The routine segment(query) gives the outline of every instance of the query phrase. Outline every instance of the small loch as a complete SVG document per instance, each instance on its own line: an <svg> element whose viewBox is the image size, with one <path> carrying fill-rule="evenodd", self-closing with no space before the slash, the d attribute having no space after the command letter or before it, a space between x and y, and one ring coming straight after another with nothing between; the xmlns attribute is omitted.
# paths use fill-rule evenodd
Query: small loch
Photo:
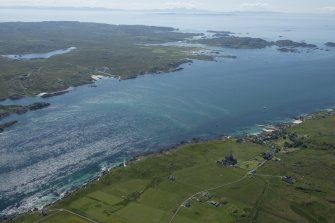
<svg viewBox="0 0 335 223"><path fill-rule="evenodd" d="M22 54L0 55L3 57L13 60L17 60L21 61L26 60L43 59L47 59L54 56L59 55L66 54L78 48L75 47L69 47L71 48L57 50L48 52L46 53L38 53L26 54Z"/></svg>

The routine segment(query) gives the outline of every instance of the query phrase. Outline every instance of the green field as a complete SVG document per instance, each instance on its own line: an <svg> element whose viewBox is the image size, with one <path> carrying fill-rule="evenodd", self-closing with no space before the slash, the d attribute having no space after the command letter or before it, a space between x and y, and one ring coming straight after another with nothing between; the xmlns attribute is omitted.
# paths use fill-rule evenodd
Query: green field
<svg viewBox="0 0 335 223"><path fill-rule="evenodd" d="M260 145L245 140L241 142L229 138L186 145L163 154L141 157L130 163L126 168L122 167L114 169L103 177L74 193L65 199L49 207L49 214L43 217L39 212L23 215L10 222L82 222L149 223L173 222L178 223L213 222L258 222L262 223L275 222L335 222L335 115L322 112L305 118L305 123L287 128L278 139L271 139ZM238 167L226 167L215 163L231 152L238 160ZM296 148L291 148L282 147L284 142L291 142L288 136L293 133L302 140L305 146ZM274 159L265 162L261 154L277 144L281 149ZM282 181L281 176L292 176L296 181L293 185ZM248 172L258 167L257 172L253 175ZM209 202L220 202L220 206L216 207ZM169 176L175 176L175 180L170 180ZM189 207L180 207L187 203Z"/></svg>
<svg viewBox="0 0 335 223"><path fill-rule="evenodd" d="M11 60L0 56L0 99L11 97L17 98L36 95L43 92L53 92L66 89L71 86L76 86L92 82L91 75L118 76L124 79L131 78L147 73L156 73L173 70L190 59L212 59L207 56L199 56L192 53L197 48L152 45L185 40L198 34L176 32L171 28L143 26L118 26L105 24L70 22L40 22L38 23L0 23L0 55L43 53L73 47L78 48L69 53L52 57L48 59L38 59L23 61Z"/></svg>

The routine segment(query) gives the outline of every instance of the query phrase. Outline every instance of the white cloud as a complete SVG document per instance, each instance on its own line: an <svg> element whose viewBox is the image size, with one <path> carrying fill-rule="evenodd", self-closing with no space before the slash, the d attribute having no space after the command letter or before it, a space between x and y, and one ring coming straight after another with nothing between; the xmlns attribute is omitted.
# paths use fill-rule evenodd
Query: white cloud
<svg viewBox="0 0 335 223"><path fill-rule="evenodd" d="M164 8L188 8L188 9L192 8L196 8L202 5L200 2L196 1L168 1L170 2L165 2L163 5Z"/></svg>
<svg viewBox="0 0 335 223"><path fill-rule="evenodd" d="M243 8L251 10L263 10L268 8L269 6L269 4L267 3L258 2L254 2L252 3L243 3L242 6Z"/></svg>
<svg viewBox="0 0 335 223"><path fill-rule="evenodd" d="M321 8L321 10L331 12L335 12L335 6L328 6Z"/></svg>

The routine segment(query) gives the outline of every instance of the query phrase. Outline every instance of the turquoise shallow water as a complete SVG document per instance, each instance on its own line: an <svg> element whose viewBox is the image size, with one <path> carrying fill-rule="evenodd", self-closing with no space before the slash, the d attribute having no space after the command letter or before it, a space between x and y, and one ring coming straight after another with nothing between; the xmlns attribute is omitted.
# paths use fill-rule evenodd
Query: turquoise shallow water
<svg viewBox="0 0 335 223"><path fill-rule="evenodd" d="M146 75L132 80L120 81L113 79L98 80L96 88L85 86L74 88L69 94L46 99L37 97L14 101L5 101L0 104L26 104L36 101L44 101L52 103L49 108L8 118L20 121L17 125L0 135L0 210L3 214L26 210L35 206L39 206L58 198L64 193L80 185L99 173L103 169L117 164L136 155L168 148L180 142L194 138L212 138L225 134L239 134L257 130L256 125L285 120L304 113L308 113L335 105L335 50L317 50L300 54L285 54L271 48L262 50L224 50L228 54L236 55L237 59L220 59L216 62L195 61L191 64L183 65L184 70L173 73L154 75ZM333 31L326 32L328 28L334 26L330 19L322 19L317 23L312 23L311 27L321 32L320 36L305 27L309 17L302 17L289 25L293 27L301 27L296 31L292 29L288 35L322 46L322 42L331 41ZM274 17L271 32L258 23L252 35L263 33L268 38L279 35L288 25L283 21ZM236 27L243 28L240 22L246 19L242 17L237 17ZM205 29L202 22L198 27L193 25L190 29ZM228 30L222 28L222 23L216 22L217 29ZM214 21L211 17L203 19L207 22ZM208 26L214 29L215 24L208 22ZM146 16L141 20L150 20ZM167 18L160 18L163 22Z"/></svg>

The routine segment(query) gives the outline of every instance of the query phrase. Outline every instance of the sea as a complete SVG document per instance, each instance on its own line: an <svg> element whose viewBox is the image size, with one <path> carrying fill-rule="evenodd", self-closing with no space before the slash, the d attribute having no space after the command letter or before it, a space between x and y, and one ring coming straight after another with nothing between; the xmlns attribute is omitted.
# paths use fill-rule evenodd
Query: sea
<svg viewBox="0 0 335 223"><path fill-rule="evenodd" d="M51 107L21 115L13 115L3 121L18 120L17 124L0 134L0 215L11 215L42 207L58 199L100 175L102 171L112 168L137 156L170 148L182 142L186 142L195 138L212 139L225 135L253 134L261 131L259 125L292 121L295 117L335 106L335 48L326 47L325 42L335 42L335 15L309 14L261 13L185 14L168 14L83 10L64 10L0 9L0 22L77 21L115 24L167 26L177 28L182 32L204 33L209 30L229 31L238 36L260 37L271 41L285 39L316 44L319 49L311 50L304 50L300 53L282 53L273 47L264 49L224 49L210 48L214 50L223 50L226 55L236 55L236 59L218 58L214 61L196 61L182 65L183 70L171 73L147 74L134 79L121 81L114 78L104 78L96 82L96 88L89 85L72 88L68 94L50 98L31 97L13 101L8 100L0 102L0 104L26 104L43 101L51 103Z"/></svg>

